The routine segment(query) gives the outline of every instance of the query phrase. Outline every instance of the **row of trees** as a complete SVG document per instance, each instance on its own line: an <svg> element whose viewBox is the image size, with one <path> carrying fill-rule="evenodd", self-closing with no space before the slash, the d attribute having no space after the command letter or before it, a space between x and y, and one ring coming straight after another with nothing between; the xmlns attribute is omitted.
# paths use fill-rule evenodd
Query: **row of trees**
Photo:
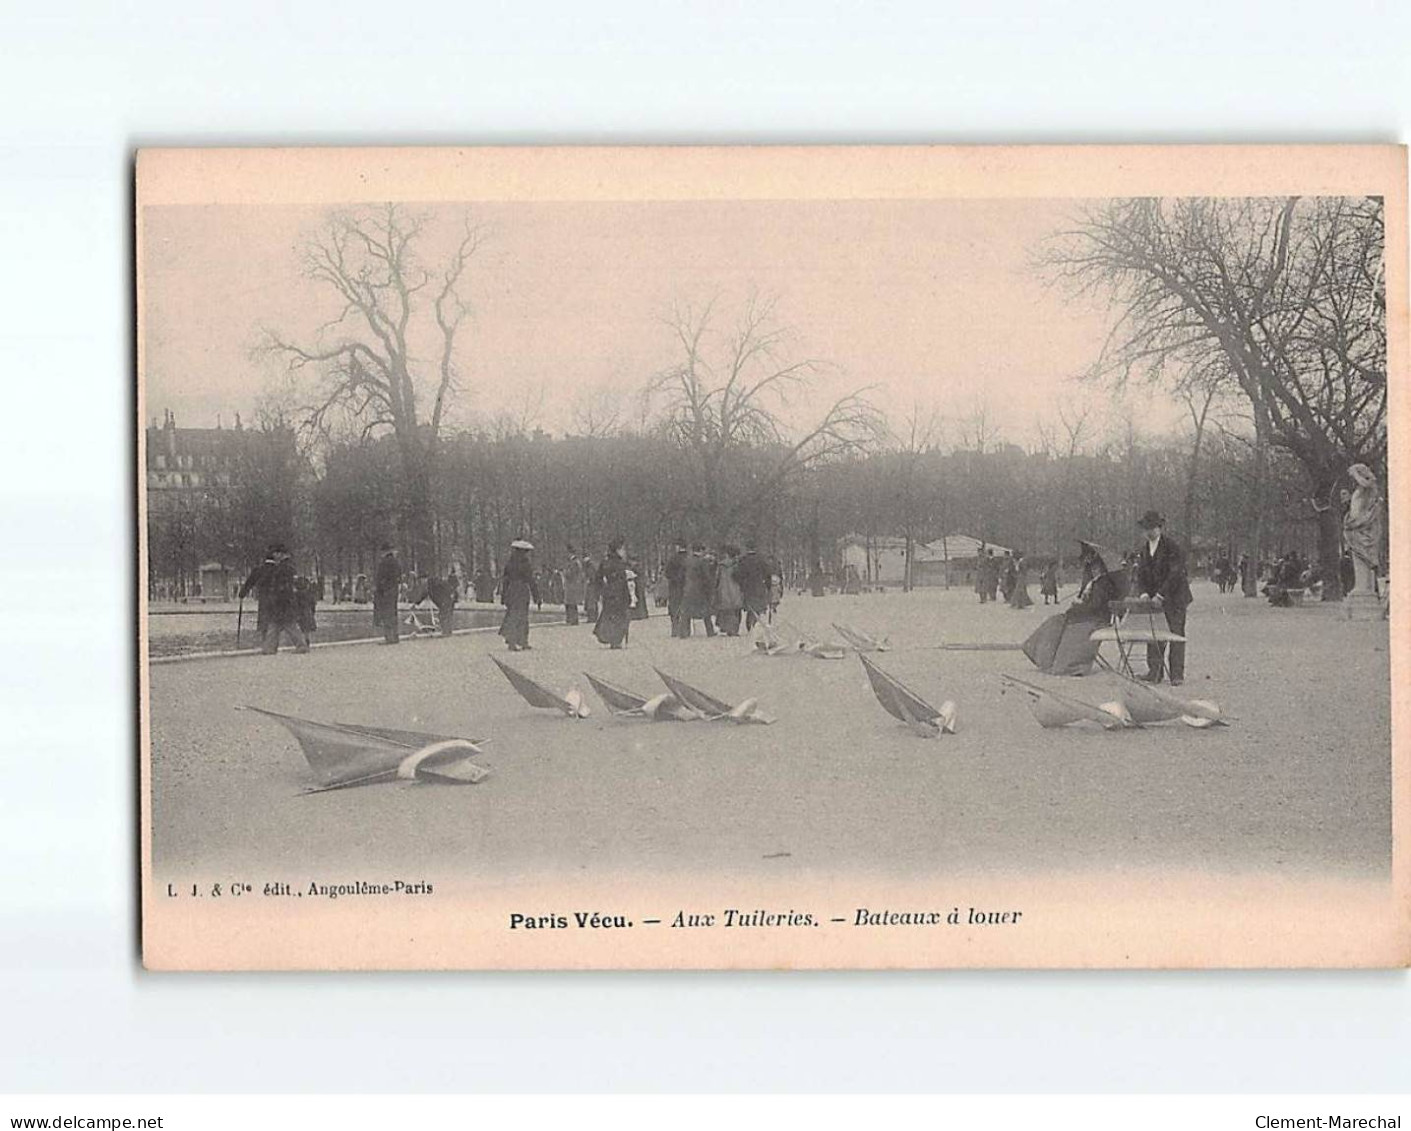
<svg viewBox="0 0 1411 1131"><path fill-rule="evenodd" d="M851 534L870 540L909 535L918 543L962 532L1038 555L1072 556L1079 536L1125 550L1138 541L1134 517L1153 505L1171 514L1178 534L1205 549L1270 554L1296 548L1306 555L1317 552L1316 516L1304 497L1302 472L1291 458L1277 454L1263 473L1268 482L1263 547L1253 541L1252 455L1246 446L1216 434L1208 439L1191 495L1189 437L1147 438L1129 429L1058 450L1041 445L1028 450L1000 442L982 451L936 441L912 447L896 443L803 468L741 506L732 537L753 539L797 575L817 561L831 568L839 540ZM711 539L712 526L701 504L702 491L672 437L659 431L554 438L538 430L501 434L465 432L445 437L432 497L430 538L437 563L458 562L465 571L499 567L511 538L528 535L545 563L563 562L568 543L599 554L608 537L621 533L633 553L655 565L676 537ZM302 569L345 578L371 572L381 541L392 536L411 554L411 541L399 535L406 498L396 442L387 437L335 445L292 477L264 474L256 491L237 484L223 502L214 491L202 509L213 541L187 558L249 564L269 537L285 538L298 548ZM787 448L747 448L731 461L730 482L767 483ZM232 556L219 516L243 512L258 497L242 552ZM154 516L153 568L162 575L162 516ZM1195 525L1181 526L1184 511Z"/></svg>
<svg viewBox="0 0 1411 1131"><path fill-rule="evenodd" d="M1036 253L1036 268L1074 296L1100 295L1113 309L1113 331L1087 378L1107 391L1141 380L1184 403L1191 425L1183 437L1150 437L1065 405L1028 452L997 441L984 423L918 407L903 421L885 422L867 387L820 397L826 363L809 357L769 301L751 296L732 318L714 304L676 306L666 318L675 357L644 381L630 425L615 412L587 412L580 434L553 439L520 421L476 431L448 429L448 410L464 388L456 341L467 323L466 285L483 233L464 220L452 239L426 237L434 219L396 206L334 213L303 250L303 271L313 285L336 298L339 311L310 341L271 331L261 347L296 373L318 374L288 414L305 441L303 545L315 547L325 573L362 572L377 542L392 535L419 571L496 561L509 539L527 534L556 557L565 543L592 544L620 532L649 561L678 533L715 543L755 536L787 563L826 561L837 536L896 534L914 542L960 531L1041 553L1057 553L1078 534L1130 546L1134 514L1153 505L1168 511L1180 536L1258 554L1296 546L1329 563L1340 551L1336 489L1349 464L1365 462L1385 481L1386 355L1382 201L1372 198L1254 199L1108 200L1091 205Z"/></svg>

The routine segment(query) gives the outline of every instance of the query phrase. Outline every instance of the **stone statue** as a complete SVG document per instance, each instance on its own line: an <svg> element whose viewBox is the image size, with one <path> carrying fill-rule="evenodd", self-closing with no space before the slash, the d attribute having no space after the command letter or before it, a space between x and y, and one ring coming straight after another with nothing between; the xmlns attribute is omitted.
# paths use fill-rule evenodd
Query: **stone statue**
<svg viewBox="0 0 1411 1131"><path fill-rule="evenodd" d="M1375 595L1377 591L1376 577L1380 560L1383 538L1383 505L1375 475L1366 465L1361 463L1350 466L1348 474L1357 485L1351 496L1343 523L1344 545L1352 556L1355 580L1351 593L1361 595Z"/></svg>

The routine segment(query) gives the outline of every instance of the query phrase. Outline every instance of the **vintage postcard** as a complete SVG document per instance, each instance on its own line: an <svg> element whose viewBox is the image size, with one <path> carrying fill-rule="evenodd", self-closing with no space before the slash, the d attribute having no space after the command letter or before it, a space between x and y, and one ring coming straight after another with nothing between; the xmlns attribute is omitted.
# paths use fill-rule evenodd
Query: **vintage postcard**
<svg viewBox="0 0 1411 1131"><path fill-rule="evenodd" d="M978 148L974 147L147 150L136 162L143 962L153 970L1405 966L1411 958L1405 507L1407 406L1406 150L1392 146Z"/></svg>

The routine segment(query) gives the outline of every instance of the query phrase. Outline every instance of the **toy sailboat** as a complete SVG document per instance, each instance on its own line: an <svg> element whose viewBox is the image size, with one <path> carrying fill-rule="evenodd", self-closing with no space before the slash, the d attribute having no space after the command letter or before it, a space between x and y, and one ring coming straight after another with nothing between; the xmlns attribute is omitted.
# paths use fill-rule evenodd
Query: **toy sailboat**
<svg viewBox="0 0 1411 1131"><path fill-rule="evenodd" d="M1142 724L1133 717L1122 700L1095 705L1084 700L1007 675L1001 675L1006 689L1013 688L1022 692L1029 701L1030 710L1040 725L1046 728L1059 727L1082 721L1094 721L1106 729L1126 729L1139 728Z"/></svg>
<svg viewBox="0 0 1411 1131"><path fill-rule="evenodd" d="M892 716L905 724L921 737L935 737L941 734L954 734L956 729L956 705L950 701L944 702L940 708L935 708L892 676L881 669L865 655L859 655L873 692L883 708Z"/></svg>
<svg viewBox="0 0 1411 1131"><path fill-rule="evenodd" d="M756 699L749 698L736 705L729 704L679 679L654 668L669 690L682 704L700 713L703 718L713 721L726 720L738 723L753 723L768 724L774 720L761 712Z"/></svg>
<svg viewBox="0 0 1411 1131"><path fill-rule="evenodd" d="M1139 723L1160 722L1178 719L1189 726L1200 729L1229 725L1230 717L1224 715L1218 703L1202 699L1187 699L1153 684L1147 683L1124 675L1121 698L1131 716Z"/></svg>
<svg viewBox="0 0 1411 1131"><path fill-rule="evenodd" d="M586 672L585 676L593 688L604 701L613 716L631 718L645 718L655 721L691 721L705 717L699 712L685 705L674 694L666 693L651 697L644 697Z"/></svg>
<svg viewBox="0 0 1411 1131"><path fill-rule="evenodd" d="M277 720L295 736L309 765L323 784L306 792L315 793L396 780L412 780L445 784L478 784L491 774L489 769L474 762L473 757L484 753L480 748L485 739L474 740L402 730L337 723L320 723L253 707L242 708Z"/></svg>
<svg viewBox="0 0 1411 1131"><path fill-rule="evenodd" d="M777 626L758 621L752 633L752 642L755 653L770 656L793 655L806 655L821 659L844 659L848 649L842 644L832 641L824 641L798 630L786 622L782 622Z"/></svg>
<svg viewBox="0 0 1411 1131"><path fill-rule="evenodd" d="M576 688L571 688L562 695L556 693L492 656L493 660L522 698L533 707L558 710L571 718L587 718L591 711L582 695Z"/></svg>

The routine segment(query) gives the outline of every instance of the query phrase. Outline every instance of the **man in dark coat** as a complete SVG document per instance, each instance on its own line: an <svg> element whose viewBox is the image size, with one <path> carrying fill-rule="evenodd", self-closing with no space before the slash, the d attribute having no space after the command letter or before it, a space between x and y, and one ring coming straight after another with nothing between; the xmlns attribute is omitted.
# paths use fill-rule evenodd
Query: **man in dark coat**
<svg viewBox="0 0 1411 1131"><path fill-rule="evenodd" d="M398 601L402 577L402 571L395 547L385 542L381 548L382 556L376 568L373 593L374 625L383 628L385 644L398 644L400 636L400 626L398 616Z"/></svg>
<svg viewBox="0 0 1411 1131"><path fill-rule="evenodd" d="M773 570L771 564L759 554L754 541L747 541L744 553L739 559L734 569L735 580L739 587L746 618L745 625L747 631L752 629L757 622L768 614L770 598L770 581Z"/></svg>
<svg viewBox="0 0 1411 1131"><path fill-rule="evenodd" d="M1164 518L1156 510L1148 510L1138 522L1148 537L1139 552L1136 568L1136 590L1151 598L1162 610L1171 633L1184 636L1188 606L1193 598L1188 582L1185 553L1175 541L1164 534ZM1150 643L1147 651L1148 671L1143 678L1149 682L1161 682L1165 674L1166 644ZM1170 682L1178 687L1184 680L1185 642L1171 642L1170 647Z"/></svg>
<svg viewBox="0 0 1411 1131"><path fill-rule="evenodd" d="M287 633L293 642L295 651L301 653L309 651L308 641L299 624L299 609L295 589L295 572L292 557L283 545L277 543L271 546L264 562L251 573L239 591L242 598L252 591L256 592L259 609L257 623L261 632L261 653L276 654L282 633Z"/></svg>
<svg viewBox="0 0 1411 1131"><path fill-rule="evenodd" d="M690 636L692 632L692 622L697 619L703 620L707 637L715 637L716 631L712 619L712 605L716 584L714 560L706 554L704 543L696 542L687 563L681 618L682 624L681 636Z"/></svg>
<svg viewBox="0 0 1411 1131"><path fill-rule="evenodd" d="M663 569L668 583L668 612L671 622L671 635L676 638L689 634L682 629L682 613L687 571L687 553L684 543L679 541L675 544L673 553Z"/></svg>
<svg viewBox="0 0 1411 1131"><path fill-rule="evenodd" d="M256 636L262 640L269 618L269 610L266 606L266 600L260 598L260 582L275 564L279 544L270 544L263 561L253 569L239 590L239 598L242 600L252 592L257 594L257 609Z"/></svg>

